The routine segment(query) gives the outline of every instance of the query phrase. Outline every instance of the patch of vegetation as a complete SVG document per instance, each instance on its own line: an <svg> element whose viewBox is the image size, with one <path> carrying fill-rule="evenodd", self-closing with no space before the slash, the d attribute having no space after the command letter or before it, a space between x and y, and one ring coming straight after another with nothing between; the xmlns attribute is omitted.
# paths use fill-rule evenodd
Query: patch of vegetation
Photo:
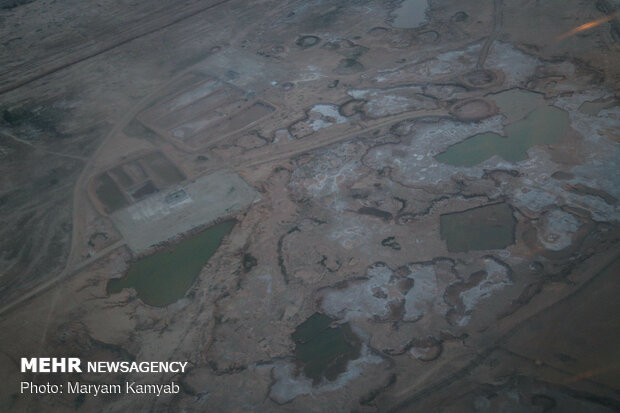
<svg viewBox="0 0 620 413"><path fill-rule="evenodd" d="M11 9L34 1L35 0L0 0L0 9Z"/></svg>
<svg viewBox="0 0 620 413"><path fill-rule="evenodd" d="M246 253L243 255L242 262L243 271L248 272L257 265L258 262L256 258L249 253Z"/></svg>
<svg viewBox="0 0 620 413"><path fill-rule="evenodd" d="M391 236L386 238L381 241L381 245L385 247L389 247L395 250L400 250L401 248L400 244L396 241L394 236Z"/></svg>

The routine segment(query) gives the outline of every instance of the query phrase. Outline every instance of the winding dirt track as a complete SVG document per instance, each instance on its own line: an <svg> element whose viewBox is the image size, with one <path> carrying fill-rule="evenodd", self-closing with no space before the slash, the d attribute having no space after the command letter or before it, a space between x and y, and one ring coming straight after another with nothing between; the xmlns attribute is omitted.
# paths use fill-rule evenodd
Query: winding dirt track
<svg viewBox="0 0 620 413"><path fill-rule="evenodd" d="M501 31L503 24L503 0L494 0L493 7L494 7L493 22L493 29L490 35L488 36L483 45L477 63L477 68L481 69L483 68L491 46L498 36Z"/></svg>

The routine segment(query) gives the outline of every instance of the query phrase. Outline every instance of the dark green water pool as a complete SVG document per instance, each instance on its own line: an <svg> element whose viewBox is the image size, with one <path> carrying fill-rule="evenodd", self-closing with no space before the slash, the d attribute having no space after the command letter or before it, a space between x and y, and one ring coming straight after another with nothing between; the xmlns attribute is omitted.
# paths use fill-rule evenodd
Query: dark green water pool
<svg viewBox="0 0 620 413"><path fill-rule="evenodd" d="M504 127L505 137L493 132L478 134L450 147L444 152L436 156L437 160L448 165L469 167L474 166L496 155L510 162L518 162L528 158L527 151L531 146L556 143L563 139L569 127L568 113L552 106L544 106L533 111L524 119Z"/></svg>
<svg viewBox="0 0 620 413"><path fill-rule="evenodd" d="M156 306L166 306L176 301L184 296L204 266L220 245L224 237L230 233L236 222L228 219L182 241L171 248L140 259L131 264L130 268L126 275L121 278L110 280L107 286L108 294L118 293L125 288L134 288L142 301L149 305Z"/></svg>
<svg viewBox="0 0 620 413"><path fill-rule="evenodd" d="M345 370L348 362L359 357L361 346L360 340L352 331L348 323L332 326L333 319L323 314L316 313L298 326L292 336L296 344L295 355L297 362L302 365L305 376L312 379L314 384L319 383L323 377L331 381L335 380L339 374Z"/></svg>
<svg viewBox="0 0 620 413"><path fill-rule="evenodd" d="M505 202L478 207L463 211L440 215L440 229L441 239L446 240L449 252L464 252L472 250L479 250L502 249L514 243L514 234L516 222L511 209Z"/></svg>

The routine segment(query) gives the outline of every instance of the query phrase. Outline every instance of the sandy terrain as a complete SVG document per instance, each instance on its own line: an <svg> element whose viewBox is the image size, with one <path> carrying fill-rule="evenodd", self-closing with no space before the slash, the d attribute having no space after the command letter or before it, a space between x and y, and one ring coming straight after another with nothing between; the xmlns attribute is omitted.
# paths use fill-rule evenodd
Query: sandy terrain
<svg viewBox="0 0 620 413"><path fill-rule="evenodd" d="M0 411L427 412L610 412L620 410L618 287L619 255L620 30L618 1L535 0L391 1L224 1L150 2L5 0L0 1L0 223L0 348ZM137 258L181 241L187 233L228 217L238 222L203 268L184 297L165 307L148 306L133 288L109 295L107 281L123 275ZM20 374L20 357L77 356L85 360L178 360L190 362L185 374ZM181 392L158 397L129 395L19 394L21 380L58 383L74 380L94 384L110 382L178 383ZM318 312L328 324L300 332ZM322 366L316 379L305 374L317 366Z"/></svg>

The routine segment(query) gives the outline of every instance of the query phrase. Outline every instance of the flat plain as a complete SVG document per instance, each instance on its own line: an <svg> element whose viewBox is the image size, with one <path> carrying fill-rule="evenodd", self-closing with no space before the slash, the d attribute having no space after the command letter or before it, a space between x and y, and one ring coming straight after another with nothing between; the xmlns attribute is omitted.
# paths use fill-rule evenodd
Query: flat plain
<svg viewBox="0 0 620 413"><path fill-rule="evenodd" d="M0 0L0 343L0 411L307 412L611 412L620 410L619 224L620 160L620 3L616 0L442 0L184 1ZM84 360L188 360L190 368L184 375L32 375L19 373L20 357L80 357ZM19 394L19 381L179 383L181 393L157 397ZM150 284L138 269L155 265L175 269ZM226 227L209 239L206 230Z"/></svg>

